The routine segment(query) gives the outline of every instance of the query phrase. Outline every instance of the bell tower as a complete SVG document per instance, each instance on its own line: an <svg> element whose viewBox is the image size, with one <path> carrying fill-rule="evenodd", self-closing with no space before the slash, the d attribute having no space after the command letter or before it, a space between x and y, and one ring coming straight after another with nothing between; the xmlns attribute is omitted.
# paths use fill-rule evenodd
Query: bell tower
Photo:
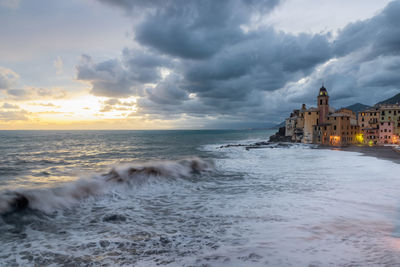
<svg viewBox="0 0 400 267"><path fill-rule="evenodd" d="M326 121L326 119L329 114L329 96L325 87L323 84L319 91L318 98L317 96L319 115L319 123L325 123Z"/></svg>

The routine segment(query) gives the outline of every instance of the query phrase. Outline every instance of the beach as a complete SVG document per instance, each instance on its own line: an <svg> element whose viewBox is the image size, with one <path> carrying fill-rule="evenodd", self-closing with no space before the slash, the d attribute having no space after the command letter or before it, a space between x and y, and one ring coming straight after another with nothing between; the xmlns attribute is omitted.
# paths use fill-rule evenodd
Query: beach
<svg viewBox="0 0 400 267"><path fill-rule="evenodd" d="M365 156L369 156L392 161L396 163L400 164L400 153L394 149L390 146L368 146L362 145L364 146L360 146L352 145L354 146L350 146L338 148L330 148L334 150L339 150L351 152L357 152L362 154Z"/></svg>

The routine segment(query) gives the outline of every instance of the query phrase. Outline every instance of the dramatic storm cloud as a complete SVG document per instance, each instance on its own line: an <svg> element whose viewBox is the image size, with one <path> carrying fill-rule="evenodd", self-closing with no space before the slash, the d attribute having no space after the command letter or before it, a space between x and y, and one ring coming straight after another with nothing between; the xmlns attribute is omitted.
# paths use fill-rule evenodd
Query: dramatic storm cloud
<svg viewBox="0 0 400 267"><path fill-rule="evenodd" d="M134 41L141 49L123 51L121 58L95 63L88 57L77 67L79 79L91 81L93 94L111 97L138 95L139 112L165 119L172 115L210 116L224 120L244 120L272 122L282 119L280 112L286 112L302 102L312 104L317 90L321 82L325 82L336 105L352 104L356 101L363 101L368 104L395 93L399 88L400 16L400 1L393 1L381 12L370 19L351 23L337 33L307 33L293 34L277 30L267 25L252 27L260 16L265 16L278 5L278 1L113 1L101 0L106 3L122 8L132 19L134 27Z"/></svg>
<svg viewBox="0 0 400 267"><path fill-rule="evenodd" d="M290 92L297 91L297 95L292 99L299 104L302 100L307 99L311 100L314 95L312 89L317 87L320 81L324 81L329 87L333 102L338 106L348 105L358 102L362 102L366 104L373 104L379 101L390 97L399 92L400 86L400 16L400 1L393 1L382 12L370 19L349 24L339 32L338 36L332 41L333 58L323 66L321 66L308 77L306 83L302 84L289 84L286 89Z"/></svg>
<svg viewBox="0 0 400 267"><path fill-rule="evenodd" d="M289 81L294 81L310 73L315 66L331 58L331 48L326 34L305 34L295 35L276 31L270 27L248 31L244 29L261 14L266 14L280 3L276 1L163 1L147 2L103 1L124 8L127 14L138 14L137 9L146 11L140 21L135 21L135 40L143 50L132 51L125 49L121 58L93 64L91 57L83 56L83 62L77 66L78 79L91 81L93 86L92 94L117 97L135 94L144 97L139 100L140 111L164 118L171 114L212 115L217 117L223 115L242 120L254 116L261 120L267 111L263 100L266 96L264 92L279 90ZM168 70L167 76L160 80L160 75L163 68Z"/></svg>

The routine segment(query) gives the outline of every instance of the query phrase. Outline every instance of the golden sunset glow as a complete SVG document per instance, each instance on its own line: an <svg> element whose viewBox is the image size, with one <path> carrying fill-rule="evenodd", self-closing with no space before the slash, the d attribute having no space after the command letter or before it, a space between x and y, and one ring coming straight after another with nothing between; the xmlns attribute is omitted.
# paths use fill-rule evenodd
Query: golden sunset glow
<svg viewBox="0 0 400 267"><path fill-rule="evenodd" d="M34 101L30 100L24 101L11 101L0 103L0 106L6 107L9 112L19 113L21 117L16 117L11 120L4 120L0 121L0 127L3 129L66 129L146 129L163 128L168 129L173 126L169 123L164 122L157 120L150 120L146 116L137 114L137 98L133 97L125 98L120 100L90 95L81 95L74 98L64 99L58 99L42 101Z"/></svg>

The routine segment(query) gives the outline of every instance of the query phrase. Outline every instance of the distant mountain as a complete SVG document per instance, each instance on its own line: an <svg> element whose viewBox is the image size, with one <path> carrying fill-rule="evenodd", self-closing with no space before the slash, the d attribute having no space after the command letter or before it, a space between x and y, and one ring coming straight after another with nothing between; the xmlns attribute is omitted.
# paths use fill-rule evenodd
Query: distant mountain
<svg viewBox="0 0 400 267"><path fill-rule="evenodd" d="M371 107L360 103L357 103L346 107L344 108L349 109L351 110L357 114L358 114L358 112L365 110Z"/></svg>
<svg viewBox="0 0 400 267"><path fill-rule="evenodd" d="M286 124L286 122L284 121L270 128L272 129L281 128L279 127L284 127Z"/></svg>
<svg viewBox="0 0 400 267"><path fill-rule="evenodd" d="M390 98L380 102L375 105L391 104L396 104L400 103L400 93Z"/></svg>

